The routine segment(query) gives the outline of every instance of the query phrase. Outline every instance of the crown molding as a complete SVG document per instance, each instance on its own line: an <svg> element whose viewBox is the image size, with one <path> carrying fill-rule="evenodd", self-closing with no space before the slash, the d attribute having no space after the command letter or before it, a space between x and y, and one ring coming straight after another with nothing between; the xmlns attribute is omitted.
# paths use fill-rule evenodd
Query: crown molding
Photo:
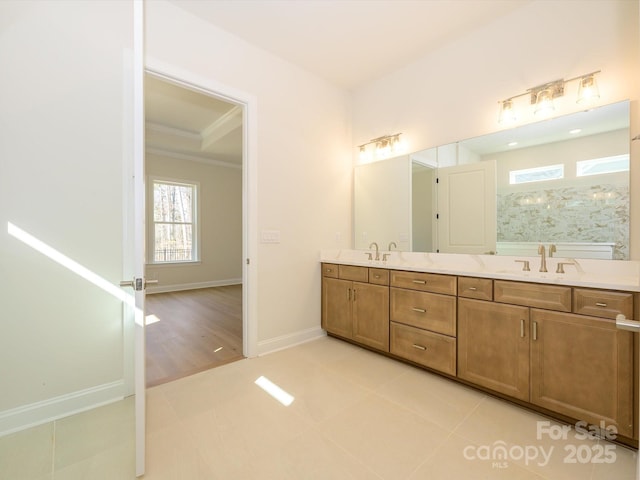
<svg viewBox="0 0 640 480"><path fill-rule="evenodd" d="M201 133L202 141L201 146L201 150L205 150L220 139L224 137L237 128L241 128L243 123L242 118L243 109L239 106L234 106L214 122L204 129Z"/></svg>
<svg viewBox="0 0 640 480"><path fill-rule="evenodd" d="M234 164L234 163L197 156L154 147L148 147L144 150L149 154L151 154L168 157L173 159L191 161L221 167L236 169L242 169L242 165Z"/></svg>
<svg viewBox="0 0 640 480"><path fill-rule="evenodd" d="M200 142L203 139L200 133L195 132L165 125L151 122L145 122L145 128L152 131L160 133L165 134L176 136Z"/></svg>

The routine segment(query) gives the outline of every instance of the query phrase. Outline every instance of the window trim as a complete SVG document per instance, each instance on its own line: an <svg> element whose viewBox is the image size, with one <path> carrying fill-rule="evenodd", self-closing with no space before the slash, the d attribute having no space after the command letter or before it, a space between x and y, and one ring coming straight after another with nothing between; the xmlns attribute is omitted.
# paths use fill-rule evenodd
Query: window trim
<svg viewBox="0 0 640 480"><path fill-rule="evenodd" d="M147 206L146 210L147 214L147 251L150 253L147 255L147 264L155 266L171 266L192 265L201 263L200 240L201 225L200 208L200 182L182 178L168 177L153 175L147 176ZM157 183L172 184L180 186L190 186L194 187L192 220L191 224L193 228L192 237L192 260L159 261L155 261L154 255L155 245L155 227L156 223L154 217L154 185Z"/></svg>

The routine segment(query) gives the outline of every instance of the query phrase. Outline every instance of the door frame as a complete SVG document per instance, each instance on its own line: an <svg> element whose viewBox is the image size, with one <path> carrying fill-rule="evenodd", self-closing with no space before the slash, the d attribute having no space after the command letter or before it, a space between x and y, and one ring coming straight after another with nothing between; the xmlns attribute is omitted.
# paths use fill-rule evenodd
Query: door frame
<svg viewBox="0 0 640 480"><path fill-rule="evenodd" d="M239 106L243 109L242 186L242 250L243 254L242 293L243 355L247 357L257 356L257 247L258 243L257 228L257 111L257 101L256 97L195 73L147 56L145 58L144 72L166 81Z"/></svg>

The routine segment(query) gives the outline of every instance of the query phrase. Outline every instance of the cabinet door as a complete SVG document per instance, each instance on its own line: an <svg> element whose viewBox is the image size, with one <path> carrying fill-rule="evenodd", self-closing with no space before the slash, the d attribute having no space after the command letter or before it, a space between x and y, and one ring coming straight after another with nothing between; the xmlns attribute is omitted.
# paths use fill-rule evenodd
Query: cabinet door
<svg viewBox="0 0 640 480"><path fill-rule="evenodd" d="M529 308L520 306L507 305L461 298L458 302L458 376L473 383L525 401L529 401Z"/></svg>
<svg viewBox="0 0 640 480"><path fill-rule="evenodd" d="M607 425L615 425L619 433L629 437L633 435L632 407L633 391L633 333L626 331L618 330L613 320L532 309L531 378L531 402L535 404L562 414L597 425L602 421Z"/></svg>
<svg viewBox="0 0 640 480"><path fill-rule="evenodd" d="M353 282L353 340L380 350L387 352L389 351L389 288L385 286Z"/></svg>
<svg viewBox="0 0 640 480"><path fill-rule="evenodd" d="M325 330L336 335L351 339L352 337L352 324L351 315L352 281L324 277L322 284L322 325Z"/></svg>

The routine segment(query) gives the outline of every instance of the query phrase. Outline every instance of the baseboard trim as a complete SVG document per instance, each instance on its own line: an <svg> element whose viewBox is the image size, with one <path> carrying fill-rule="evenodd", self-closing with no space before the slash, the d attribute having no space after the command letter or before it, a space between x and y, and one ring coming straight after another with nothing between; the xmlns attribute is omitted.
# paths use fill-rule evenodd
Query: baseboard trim
<svg viewBox="0 0 640 480"><path fill-rule="evenodd" d="M258 342L257 348L258 352L258 356L264 355L288 348L314 340L326 336L326 332L319 326L288 334Z"/></svg>
<svg viewBox="0 0 640 480"><path fill-rule="evenodd" d="M74 392L38 402L21 406L0 412L0 437L88 410L124 399L125 390L124 379Z"/></svg>
<svg viewBox="0 0 640 480"><path fill-rule="evenodd" d="M242 278L237 278L235 279L229 279L200 282L180 284L151 286L146 289L146 294L162 293L207 288L225 286L242 284Z"/></svg>

